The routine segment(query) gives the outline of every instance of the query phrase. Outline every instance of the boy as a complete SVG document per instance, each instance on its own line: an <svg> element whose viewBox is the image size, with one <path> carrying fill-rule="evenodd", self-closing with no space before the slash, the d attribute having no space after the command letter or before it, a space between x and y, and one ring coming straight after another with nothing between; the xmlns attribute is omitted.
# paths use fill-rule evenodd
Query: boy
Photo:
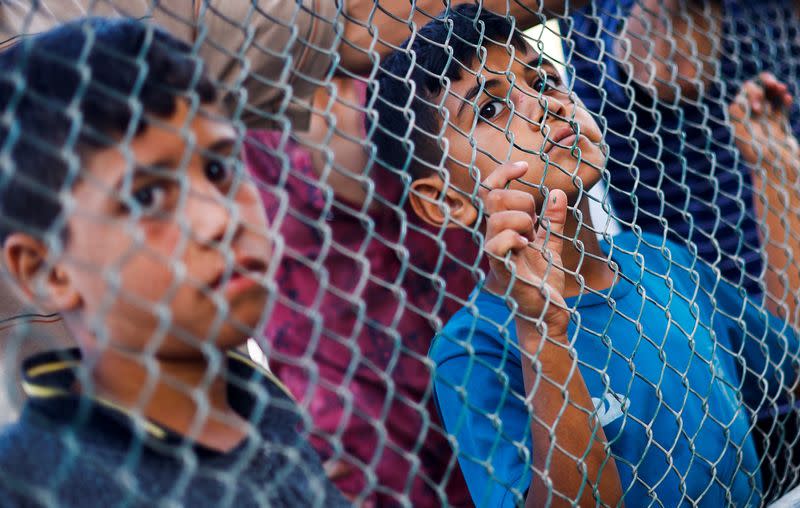
<svg viewBox="0 0 800 508"><path fill-rule="evenodd" d="M436 339L430 353L436 364L435 397L447 431L455 437L460 463L475 503L482 506L561 505L758 505L761 501L760 459L753 440L753 414L777 407L794 383L798 342L786 324L771 316L718 277L717 271L699 262L694 251L634 230L599 243L589 217L586 192L600 179L607 158L600 129L562 81L556 69L532 50L505 19L471 6L453 9L422 29L413 40L384 61L378 87L378 158L386 165L412 172L412 206L430 223L485 228L485 245L492 271ZM536 201L544 211L537 225Z"/></svg>
<svg viewBox="0 0 800 508"><path fill-rule="evenodd" d="M240 143L233 125L218 113L214 87L188 46L162 31L133 20L87 19L74 22L26 40L0 54L0 100L5 120L0 130L3 158L0 186L0 237L5 267L21 293L45 310L61 314L80 349L49 352L25 361L25 386L29 397L20 420L0 434L0 481L5 505L93 506L174 504L184 506L342 506L348 504L324 475L319 459L297 429L303 419L281 385L234 350L259 328L268 303L271 243L258 190L236 170L233 156Z"/></svg>

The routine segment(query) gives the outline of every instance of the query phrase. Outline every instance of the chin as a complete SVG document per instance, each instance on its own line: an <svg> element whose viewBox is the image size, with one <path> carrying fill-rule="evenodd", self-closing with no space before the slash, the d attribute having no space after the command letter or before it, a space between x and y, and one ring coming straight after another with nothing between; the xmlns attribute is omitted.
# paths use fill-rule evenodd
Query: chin
<svg viewBox="0 0 800 508"><path fill-rule="evenodd" d="M578 170L577 176L582 180L584 191L588 191L602 180L602 172L605 167L606 162L606 158L598 146L592 145L593 150L582 150L582 161Z"/></svg>
<svg viewBox="0 0 800 508"><path fill-rule="evenodd" d="M223 355L226 352L240 347L245 345L247 341L253 334L245 333L238 329L232 329L230 330L224 330L218 335L214 345ZM226 326L222 328L228 328L228 324Z"/></svg>
<svg viewBox="0 0 800 508"><path fill-rule="evenodd" d="M238 347L244 344L249 338L258 334L262 319L266 306L266 300L254 299L254 301L249 301L244 305L240 305L231 309L231 311L224 324L221 326L214 342L216 346L222 349L229 349Z"/></svg>
<svg viewBox="0 0 800 508"><path fill-rule="evenodd" d="M159 348L157 355L161 360L182 361L199 361L204 360L208 355L202 351L205 349L200 341L191 344L184 341L177 341ZM225 323L210 342L210 345L222 355L229 351L244 345L251 335L246 333L241 329Z"/></svg>
<svg viewBox="0 0 800 508"><path fill-rule="evenodd" d="M164 360L179 360L183 361L204 359L203 347L210 345L224 355L226 351L235 349L246 344L247 340L251 337L258 334L258 329L265 305L253 305L246 308L231 309L231 313L222 323L215 323L213 319L193 322L191 329L185 329L195 340L189 341L178 338L178 334L171 334L158 349L157 356ZM210 334L216 324L216 333Z"/></svg>
<svg viewBox="0 0 800 508"><path fill-rule="evenodd" d="M596 184L602 180L602 173L594 167L587 164L582 164L573 180L572 176L562 173L555 179L545 181L545 186L552 189L557 188L563 190L566 194L570 205L574 205L580 194L579 188L575 182L580 181L584 194L589 192Z"/></svg>

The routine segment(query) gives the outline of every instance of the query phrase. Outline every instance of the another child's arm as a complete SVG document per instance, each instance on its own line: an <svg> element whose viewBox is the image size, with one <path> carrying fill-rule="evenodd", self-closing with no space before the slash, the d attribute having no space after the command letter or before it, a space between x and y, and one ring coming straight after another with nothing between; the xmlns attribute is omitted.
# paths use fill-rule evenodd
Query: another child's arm
<svg viewBox="0 0 800 508"><path fill-rule="evenodd" d="M565 275L561 268L562 235L567 211L566 195L560 190L551 190L543 219L537 230L534 198L525 192L505 189L507 183L525 174L527 165L518 163L499 167L483 183L490 189L483 194L488 214L485 248L490 257L492 277L489 288L502 293L513 283L510 293L517 305L515 317L522 356L521 361L527 398L534 416L531 424L534 471L525 506L566 506L576 502L581 506L595 505L597 500L614 507L621 502L621 486L614 459L610 456L603 428L593 416L594 406L575 359L570 355L567 336L569 315L562 295Z"/></svg>
<svg viewBox="0 0 800 508"><path fill-rule="evenodd" d="M752 168L755 208L765 227L766 235L762 238L767 262L766 281L769 310L779 317L789 319L795 326L799 324L795 315L800 284L800 190L800 164L798 143L788 126L784 109L793 102L786 86L769 73L762 73L757 80L747 81L729 107L729 114L734 126L737 146L744 159ZM781 308L785 302L786 309Z"/></svg>

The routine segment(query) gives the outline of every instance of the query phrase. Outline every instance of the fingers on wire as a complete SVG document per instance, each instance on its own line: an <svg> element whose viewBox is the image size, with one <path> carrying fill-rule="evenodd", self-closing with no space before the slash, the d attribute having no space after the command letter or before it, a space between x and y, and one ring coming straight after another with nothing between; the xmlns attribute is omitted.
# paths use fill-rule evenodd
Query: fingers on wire
<svg viewBox="0 0 800 508"><path fill-rule="evenodd" d="M528 169L528 163L524 161L518 161L518 162L502 164L495 169L488 177L484 179L480 186L479 193L479 197L484 200L490 192L495 189L507 189L511 182L516 179L520 178L525 175Z"/></svg>
<svg viewBox="0 0 800 508"><path fill-rule="evenodd" d="M563 248L563 241L567 212L567 196L561 189L554 189L550 191L543 215L536 233L535 242L536 246L543 246L545 252L548 252L560 259Z"/></svg>
<svg viewBox="0 0 800 508"><path fill-rule="evenodd" d="M782 110L791 106L793 102L793 97L790 92L788 86L780 81L773 74L766 72L762 72L757 78L746 81L743 85L736 102L743 108L746 103L753 115L760 115L768 112L773 108L778 110Z"/></svg>
<svg viewBox="0 0 800 508"><path fill-rule="evenodd" d="M567 198L565 193L558 189L550 191L543 216L537 229L536 224L536 204L534 198L525 192L513 190L495 189L487 194L486 201L489 218L487 222L487 239L486 250L492 254L503 257L510 251L515 251L527 247L529 242L533 242L535 248L552 252L560 257L563 247L563 239L567 210Z"/></svg>
<svg viewBox="0 0 800 508"><path fill-rule="evenodd" d="M522 191L506 189L493 189L486 195L485 202L489 215L486 235L487 241L485 248L492 258L496 257L503 258L510 253L516 253L526 248L535 236L534 232L536 217L536 203L532 196Z"/></svg>
<svg viewBox="0 0 800 508"><path fill-rule="evenodd" d="M534 197L530 194L524 191L509 189L496 189L489 192L486 196L484 202L487 213L491 215L499 212L506 211L515 210L527 213L531 217L536 217L536 203Z"/></svg>
<svg viewBox="0 0 800 508"><path fill-rule="evenodd" d="M762 72L758 77L757 81L760 83L764 93L764 97L772 104L780 109L790 107L793 101L793 98L787 85L779 80L772 74L768 72Z"/></svg>

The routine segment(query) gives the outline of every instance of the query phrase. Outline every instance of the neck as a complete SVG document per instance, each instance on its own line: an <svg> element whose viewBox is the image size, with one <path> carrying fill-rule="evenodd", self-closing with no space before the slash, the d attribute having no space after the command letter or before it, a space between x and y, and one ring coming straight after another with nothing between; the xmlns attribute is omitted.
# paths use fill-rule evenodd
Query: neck
<svg viewBox="0 0 800 508"><path fill-rule="evenodd" d="M84 363L91 368L92 387L94 395L108 400L191 439L206 447L223 452L229 451L245 439L249 428L248 422L235 412L228 402L225 369L210 375L210 365L204 359L176 360L155 357L149 369L141 354L126 353L112 347L83 347Z"/></svg>
<svg viewBox="0 0 800 508"><path fill-rule="evenodd" d="M568 273L565 282L565 297L577 296L588 287L595 290L605 290L613 284L614 274L609 266L593 228L588 199L583 199L577 209L583 214L580 224L571 210L567 212L567 218L564 231L565 237L569 239L574 238L577 242L565 241L563 246L562 257L564 268L575 274L580 274L583 279L583 285L580 284L575 276ZM582 244L582 249L578 248L575 243Z"/></svg>

